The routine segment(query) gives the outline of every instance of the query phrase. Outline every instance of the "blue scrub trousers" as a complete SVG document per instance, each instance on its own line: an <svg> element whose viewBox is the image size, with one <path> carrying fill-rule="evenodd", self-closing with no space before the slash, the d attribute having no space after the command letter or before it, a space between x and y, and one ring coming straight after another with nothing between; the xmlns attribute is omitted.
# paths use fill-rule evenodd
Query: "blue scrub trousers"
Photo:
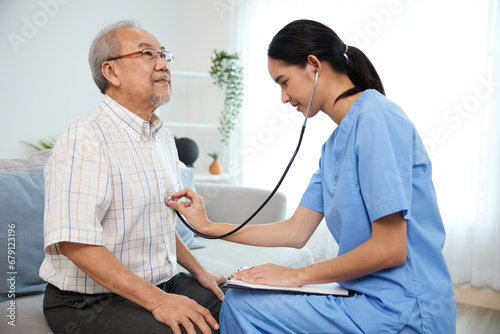
<svg viewBox="0 0 500 334"><path fill-rule="evenodd" d="M355 321L349 311L349 304L366 303L371 302L366 296L358 294L352 297L342 297L296 294L240 289L229 289L225 296L220 315L221 334L256 333L263 333L276 334L285 333L295 334L299 333L330 334L337 333L341 334L360 333L421 333L421 325L420 312L416 303L408 323L401 329L389 328L382 328L384 320L379 316L379 311L374 306L374 313L366 314L366 318L375 317L373 324L379 324L371 328L361 328Z"/></svg>

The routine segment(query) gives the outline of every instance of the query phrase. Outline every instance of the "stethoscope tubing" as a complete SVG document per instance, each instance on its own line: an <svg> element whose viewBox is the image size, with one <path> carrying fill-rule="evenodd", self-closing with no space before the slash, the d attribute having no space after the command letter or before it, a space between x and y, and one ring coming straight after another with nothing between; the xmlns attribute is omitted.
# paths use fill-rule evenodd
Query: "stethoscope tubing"
<svg viewBox="0 0 500 334"><path fill-rule="evenodd" d="M255 211L250 217L237 227L231 231L221 235L216 236L212 236L204 234L198 231L187 222L182 215L176 209L175 211L177 215L184 225L190 230L197 235L204 238L209 239L221 239L229 236L235 233L241 229L251 221L267 204L275 194L277 192L289 170L294 160L297 155L300 148L305 131L307 121L315 92L318 78L318 72L316 68L315 70L316 74L313 89L306 113L304 122L302 126L297 146L289 162L277 184L270 194L264 201Z"/></svg>

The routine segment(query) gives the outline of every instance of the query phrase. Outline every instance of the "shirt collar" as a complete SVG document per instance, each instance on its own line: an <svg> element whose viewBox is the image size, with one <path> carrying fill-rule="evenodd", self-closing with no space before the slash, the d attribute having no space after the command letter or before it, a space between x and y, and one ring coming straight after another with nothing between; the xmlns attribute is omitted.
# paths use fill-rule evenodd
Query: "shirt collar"
<svg viewBox="0 0 500 334"><path fill-rule="evenodd" d="M150 138L154 138L164 123L154 112L149 123L121 105L108 95L105 95L103 103L103 109L108 110L111 116L130 136L138 142L142 139L146 140Z"/></svg>

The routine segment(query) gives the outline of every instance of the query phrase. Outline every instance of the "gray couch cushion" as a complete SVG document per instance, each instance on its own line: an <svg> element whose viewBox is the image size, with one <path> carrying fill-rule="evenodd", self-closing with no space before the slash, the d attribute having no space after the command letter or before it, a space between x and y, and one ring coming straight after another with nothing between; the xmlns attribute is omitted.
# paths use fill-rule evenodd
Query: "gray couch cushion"
<svg viewBox="0 0 500 334"><path fill-rule="evenodd" d="M26 334L30 333L43 334L53 333L50 329L42 311L43 300L44 294L25 296L21 298L16 298L15 303L15 307L12 313L8 309L9 306L8 301L0 304L2 310L0 313L2 321L0 321L0 333L5 334ZM15 327L11 325L15 323Z"/></svg>
<svg viewBox="0 0 500 334"><path fill-rule="evenodd" d="M258 247L234 243L220 239L216 240L204 240L206 248L198 250L194 250L193 254L204 267L214 272L220 273L227 277L237 270L240 266L254 266L268 263L272 263L292 268L299 268L314 264L314 259L310 250L306 248L298 249L286 247Z"/></svg>

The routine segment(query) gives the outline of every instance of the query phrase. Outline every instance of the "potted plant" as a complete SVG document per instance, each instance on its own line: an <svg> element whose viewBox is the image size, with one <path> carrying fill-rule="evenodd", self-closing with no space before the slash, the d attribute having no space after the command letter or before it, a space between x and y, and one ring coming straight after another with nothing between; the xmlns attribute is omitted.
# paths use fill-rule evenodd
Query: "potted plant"
<svg viewBox="0 0 500 334"><path fill-rule="evenodd" d="M222 137L221 141L227 146L231 131L235 128L236 120L242 106L243 94L243 69L239 63L239 56L237 53L231 54L224 51L220 51L214 50L214 55L211 59L212 65L210 71L210 75L213 79L215 84L221 88L225 88L225 98L224 107L219 118L219 127L218 129Z"/></svg>
<svg viewBox="0 0 500 334"><path fill-rule="evenodd" d="M218 154L216 153L210 153L208 154L212 159L213 157L213 162L209 167L209 173L213 175L218 175L222 173L223 169L221 165L217 159L218 159Z"/></svg>

